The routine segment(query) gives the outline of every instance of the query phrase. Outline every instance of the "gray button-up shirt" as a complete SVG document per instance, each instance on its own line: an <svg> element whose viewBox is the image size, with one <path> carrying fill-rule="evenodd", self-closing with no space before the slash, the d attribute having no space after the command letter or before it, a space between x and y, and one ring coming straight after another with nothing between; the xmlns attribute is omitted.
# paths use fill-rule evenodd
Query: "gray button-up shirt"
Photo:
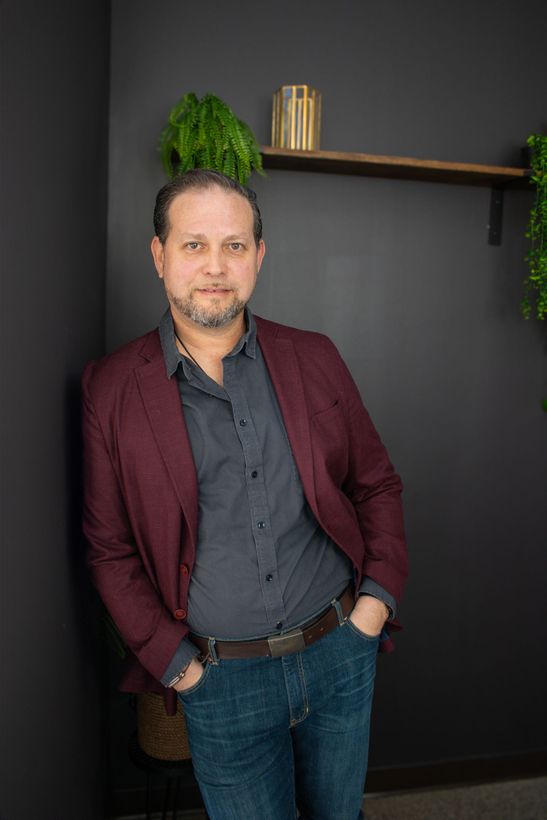
<svg viewBox="0 0 547 820"><path fill-rule="evenodd" d="M308 620L342 592L354 576L351 561L321 528L307 504L274 390L257 339L255 321L248 307L245 314L247 331L223 361L223 387L214 381L192 361L178 352L170 310L163 316L159 330L168 378L176 375L195 465L199 490L198 546L189 592L187 622L192 632L221 639L249 639L282 632ZM199 651L185 638L161 680L167 684ZM360 591L383 599L394 612L395 600L371 579L365 578Z"/></svg>

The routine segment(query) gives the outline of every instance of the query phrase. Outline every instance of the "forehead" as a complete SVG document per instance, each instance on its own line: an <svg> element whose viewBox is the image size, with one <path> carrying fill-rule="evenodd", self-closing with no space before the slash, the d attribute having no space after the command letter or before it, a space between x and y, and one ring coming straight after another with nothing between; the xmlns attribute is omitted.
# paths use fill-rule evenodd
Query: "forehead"
<svg viewBox="0 0 547 820"><path fill-rule="evenodd" d="M216 186L203 189L190 189L177 195L169 205L168 216L170 228L179 233L185 232L192 233L253 233L253 212L250 204L245 198L236 192L227 191Z"/></svg>

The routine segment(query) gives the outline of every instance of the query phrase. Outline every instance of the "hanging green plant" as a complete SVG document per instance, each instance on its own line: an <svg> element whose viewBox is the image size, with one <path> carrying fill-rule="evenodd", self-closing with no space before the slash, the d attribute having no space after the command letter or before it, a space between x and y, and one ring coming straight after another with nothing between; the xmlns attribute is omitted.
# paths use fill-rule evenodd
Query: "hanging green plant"
<svg viewBox="0 0 547 820"><path fill-rule="evenodd" d="M193 168L208 168L220 171L246 185L253 169L263 174L260 148L250 128L235 116L231 109L215 95L207 94L199 101L193 92L184 95L170 112L168 123L160 137L160 148L163 166L166 173L171 179Z"/></svg>
<svg viewBox="0 0 547 820"><path fill-rule="evenodd" d="M526 257L530 272L524 281L525 294L521 304L524 317L529 318L532 314L532 301L535 301L536 317L541 320L547 315L547 135L532 135L528 138L527 143L531 150L531 168L532 172L531 181L536 187L536 198L530 213L530 217L526 235L531 241L530 250Z"/></svg>

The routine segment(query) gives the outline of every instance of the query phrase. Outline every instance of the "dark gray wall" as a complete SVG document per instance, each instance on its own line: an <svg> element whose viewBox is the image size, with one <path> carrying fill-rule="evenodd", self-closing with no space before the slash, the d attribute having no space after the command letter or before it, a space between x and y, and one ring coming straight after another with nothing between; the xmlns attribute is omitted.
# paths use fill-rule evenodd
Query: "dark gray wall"
<svg viewBox="0 0 547 820"><path fill-rule="evenodd" d="M79 375L86 360L104 351L104 319L109 29L108 2L60 0L49 2L2 2L2 204L1 208L2 244L2 488L0 716L0 815L3 820L97 820L102 817L104 766L100 751L101 713L97 674L96 617L91 611L91 597L83 570L79 516Z"/></svg>
<svg viewBox="0 0 547 820"><path fill-rule="evenodd" d="M380 661L371 762L377 766L534 750L545 745L545 619L546 465L547 424L539 402L547 393L545 328L519 316L529 192L507 193L503 246L487 245L489 190L467 187L271 171L267 180L254 180L263 210L268 251L254 302L255 310L273 319L329 333L345 355L404 481L412 577L400 614L405 625L396 654ZM107 307L107 348L111 348L155 325L165 304L148 254L153 196L164 180L155 148L170 107L185 91L214 92L226 100L266 144L270 138L271 93L284 82L308 82L323 91L323 148L504 164L515 162L528 134L547 126L545 104L547 8L543 0L525 0L521 3L466 0L453 4L393 2L256 3L245 0L235 6L213 0L197 9L176 1L117 0L113 3Z"/></svg>

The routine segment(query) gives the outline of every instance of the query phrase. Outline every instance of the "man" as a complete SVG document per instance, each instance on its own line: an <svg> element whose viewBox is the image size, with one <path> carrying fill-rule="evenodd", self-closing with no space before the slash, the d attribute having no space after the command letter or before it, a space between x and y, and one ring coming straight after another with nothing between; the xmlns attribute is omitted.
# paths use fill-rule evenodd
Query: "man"
<svg viewBox="0 0 547 820"><path fill-rule="evenodd" d="M164 685L183 702L196 776L211 820L289 820L297 815L314 820L356 820L359 815L367 763L370 710L378 646L386 643L407 573L400 495L401 486L344 363L328 338L254 317L247 306L265 253L260 215L253 193L218 172L195 170L162 187L156 202L152 255L170 306L157 329L86 368L83 379L86 482L85 531L90 544L89 561L97 587L131 652L132 665L123 686L136 692Z"/></svg>

